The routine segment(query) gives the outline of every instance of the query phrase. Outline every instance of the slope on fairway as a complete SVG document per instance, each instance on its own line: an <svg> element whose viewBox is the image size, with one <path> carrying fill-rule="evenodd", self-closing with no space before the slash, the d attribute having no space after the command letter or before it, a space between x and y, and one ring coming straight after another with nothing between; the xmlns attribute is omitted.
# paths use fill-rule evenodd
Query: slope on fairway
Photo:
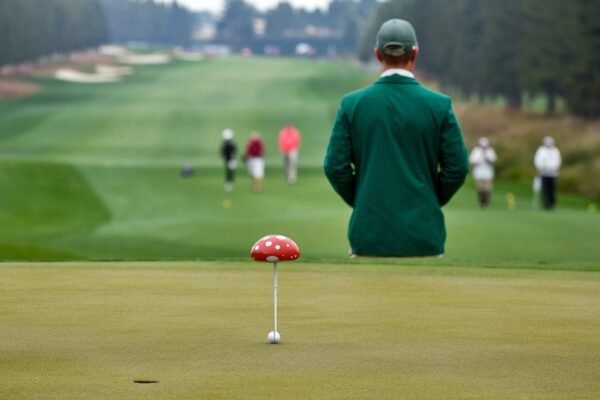
<svg viewBox="0 0 600 400"><path fill-rule="evenodd" d="M600 373L597 356L600 352L600 276L594 272L547 271L371 265L283 264L280 269L279 326L283 342L276 346L266 344L266 334L272 327L272 278L270 265L259 265L249 262L0 264L3 300L0 304L1 398L14 400L38 398L57 399L264 399L493 399L595 399L600 389ZM155 385L135 385L133 380L157 380Z"/></svg>
<svg viewBox="0 0 600 400"><path fill-rule="evenodd" d="M4 259L39 259L43 260L96 259L152 260L157 259L246 259L252 242L265 234L280 233L294 238L302 248L304 260L345 262L347 251L345 232L350 211L332 191L319 170L304 169L298 184L290 187L284 183L279 170L268 172L270 178L261 194L251 193L249 179L241 174L237 189L231 193L222 192L222 171L210 168L198 170L193 178L181 180L176 169L166 168L100 167L71 168L54 164L41 167L25 163L6 168L0 174L0 183L6 191L0 217L4 222L0 234L0 250ZM394 263L478 266L508 266L533 268L600 269L600 248L595 244L598 233L597 217L586 212L583 206L563 206L553 214L530 209L530 198L518 192L521 188L515 184L497 188L494 208L484 211L475 209L472 188L468 185L445 211L449 233L446 257L436 260L389 260ZM518 207L511 212L502 203L507 189L517 193Z"/></svg>
<svg viewBox="0 0 600 400"><path fill-rule="evenodd" d="M92 87L38 79L44 90L34 97L0 103L0 260L88 260L245 259L250 245L259 237L274 232L290 235L303 247L303 260L345 262L348 249L345 233L350 210L335 195L323 176L321 165L331 123L341 94L370 82L372 74L339 62L250 58L231 58L200 63L138 68L135 75L118 84ZM600 269L600 258L598 214L587 214L584 200L559 196L559 208L553 214L531 209L530 186L498 183L491 210L478 211L471 185L466 186L445 210L448 227L447 257L434 261L436 265L493 266L574 269ZM267 176L264 193L252 194L246 170L239 168L235 192L223 192L223 173L218 153L223 128L234 128L240 149L252 129L263 133L267 146ZM295 187L284 184L276 137L285 120L292 120L303 133L300 179ZM181 180L178 172L185 163L196 167L195 177ZM516 194L516 211L506 210L506 194ZM401 261L419 265L419 260Z"/></svg>
<svg viewBox="0 0 600 400"><path fill-rule="evenodd" d="M199 63L177 63L167 66L138 67L134 75L123 82L96 87L83 86L44 79L38 79L44 90L38 96L0 103L0 158L38 160L84 164L149 166L164 165L179 167L186 163L197 165L221 165L218 155L222 129L233 128L241 147L254 129L263 133L267 144L267 159L278 162L277 133L286 121L293 121L303 133L302 164L320 165L330 126L340 94L366 84L371 77L362 70L337 63L252 58L248 59L231 58L222 60L217 59Z"/></svg>

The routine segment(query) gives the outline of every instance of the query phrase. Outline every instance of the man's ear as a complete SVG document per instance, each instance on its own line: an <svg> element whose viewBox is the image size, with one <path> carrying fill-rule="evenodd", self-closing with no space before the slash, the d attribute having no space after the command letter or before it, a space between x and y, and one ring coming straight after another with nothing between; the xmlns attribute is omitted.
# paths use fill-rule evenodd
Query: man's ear
<svg viewBox="0 0 600 400"><path fill-rule="evenodd" d="M413 53L411 59L412 63L416 63L417 57L418 59L419 52L419 48L417 47L415 47L413 51Z"/></svg>
<svg viewBox="0 0 600 400"><path fill-rule="evenodd" d="M383 58L381 52L379 48L374 48L374 53L377 59L380 63L383 63Z"/></svg>

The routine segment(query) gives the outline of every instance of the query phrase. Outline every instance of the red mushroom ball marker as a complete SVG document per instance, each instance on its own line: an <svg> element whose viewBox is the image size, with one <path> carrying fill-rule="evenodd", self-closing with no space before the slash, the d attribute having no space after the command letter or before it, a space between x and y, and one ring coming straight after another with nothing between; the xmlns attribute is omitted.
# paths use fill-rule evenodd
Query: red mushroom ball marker
<svg viewBox="0 0 600 400"><path fill-rule="evenodd" d="M300 257L300 251L298 245L288 237L280 235L268 235L258 240L252 247L251 252L251 256L254 261L261 262L272 262L274 266L273 273L274 301L274 330L268 334L268 342L272 344L277 344L280 340L280 335L277 330L277 262L294 261Z"/></svg>
<svg viewBox="0 0 600 400"><path fill-rule="evenodd" d="M293 261L299 258L300 252L298 245L294 241L287 237L280 235L268 235L258 240L252 248L251 255L252 259L259 262L274 262Z"/></svg>

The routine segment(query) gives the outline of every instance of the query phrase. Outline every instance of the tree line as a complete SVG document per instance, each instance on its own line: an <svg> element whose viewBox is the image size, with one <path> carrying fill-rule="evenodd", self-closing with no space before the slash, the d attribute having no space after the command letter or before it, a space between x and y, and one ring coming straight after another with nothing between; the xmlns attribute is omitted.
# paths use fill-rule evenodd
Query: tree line
<svg viewBox="0 0 600 400"><path fill-rule="evenodd" d="M155 2L154 0L100 0L106 14L108 23L109 38L111 42L124 43L137 41L157 44L185 46L190 43L194 21L194 14L176 1L169 4Z"/></svg>
<svg viewBox="0 0 600 400"><path fill-rule="evenodd" d="M176 2L168 5L150 0L0 0L0 65L6 65L32 61L55 54L66 54L75 51L93 48L108 42L126 42L137 41L171 45L185 45L189 44L193 27L193 14Z"/></svg>
<svg viewBox="0 0 600 400"><path fill-rule="evenodd" d="M277 6L262 13L257 10L250 4L243 0L226 0L223 14L217 26L218 40L232 46L236 49L244 47L252 47L257 42L262 43L266 41L277 43L283 39L293 37L300 39L309 35L308 31L309 27L320 29L322 38L329 39L338 46L337 50L342 53L355 54L360 32L366 26L368 17L376 7L378 0L332 0L326 10L317 9L310 11L294 7L286 1L279 2ZM264 32L258 35L254 24L257 19L264 19Z"/></svg>
<svg viewBox="0 0 600 400"><path fill-rule="evenodd" d="M379 5L361 40L358 56L365 61L371 59L377 30L383 21L392 18L404 18L415 25L420 46L419 69L435 78L444 87L458 90L466 97L476 97L481 100L503 97L510 107L518 108L522 106L525 95L546 97L546 109L549 114L556 112L557 99L562 98L572 113L587 118L597 118L600 114L600 17L600 2L593 0L452 0L391 0Z"/></svg>
<svg viewBox="0 0 600 400"><path fill-rule="evenodd" d="M103 12L98 0L0 0L0 65L11 64L34 60L47 55L66 53L97 46L107 40L107 29Z"/></svg>
<svg viewBox="0 0 600 400"><path fill-rule="evenodd" d="M600 42L600 0L389 0L380 4L375 0L333 0L326 11L293 9L286 1L262 14L243 0L227 0L223 15L218 25L218 39L235 48L246 46L257 40L254 23L258 16L266 21L262 40L282 38L295 30L301 31L309 26L327 28L337 36L336 43L339 52L353 54L356 50L363 61L371 59L376 33L381 23L390 18L403 18L411 21L416 28L420 46L419 68L436 79L443 87L458 90L467 98L475 97L481 100L503 98L510 107L521 108L525 96L543 95L547 100L547 113L555 112L558 99L563 99L571 113L591 119L600 115ZM190 43L194 21L193 13L176 3L166 4L149 0L0 0L0 65L30 61L48 55L92 48L109 41L121 43L135 41L184 46Z"/></svg>

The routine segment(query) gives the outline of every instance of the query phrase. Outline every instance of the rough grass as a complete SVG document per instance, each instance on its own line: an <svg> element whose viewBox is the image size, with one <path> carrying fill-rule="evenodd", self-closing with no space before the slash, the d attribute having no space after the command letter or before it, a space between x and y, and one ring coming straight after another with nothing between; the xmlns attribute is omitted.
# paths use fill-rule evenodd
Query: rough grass
<svg viewBox="0 0 600 400"><path fill-rule="evenodd" d="M461 123L470 148L475 146L479 137L486 136L490 139L498 154L497 172L499 177L515 181L530 182L535 174L533 159L535 152L542 142L543 137L550 136L554 137L563 157L563 165L558 183L561 190L574 193L578 193L600 201L600 180L594 178L600 175L600 123L578 119L564 115L549 117L534 113L509 111L497 106L471 103L458 104Z"/></svg>
<svg viewBox="0 0 600 400"><path fill-rule="evenodd" d="M550 271L465 269L449 267L305 264L301 261L280 265L279 328L283 343L269 346L265 337L272 328L272 267L249 262L0 264L3 300L0 306L0 351L2 355L0 397L13 400L38 398L53 399L280 399L505 399L595 399L600 388L600 372L597 355L600 351L600 282L598 274ZM157 385L136 385L133 380L157 380Z"/></svg>

